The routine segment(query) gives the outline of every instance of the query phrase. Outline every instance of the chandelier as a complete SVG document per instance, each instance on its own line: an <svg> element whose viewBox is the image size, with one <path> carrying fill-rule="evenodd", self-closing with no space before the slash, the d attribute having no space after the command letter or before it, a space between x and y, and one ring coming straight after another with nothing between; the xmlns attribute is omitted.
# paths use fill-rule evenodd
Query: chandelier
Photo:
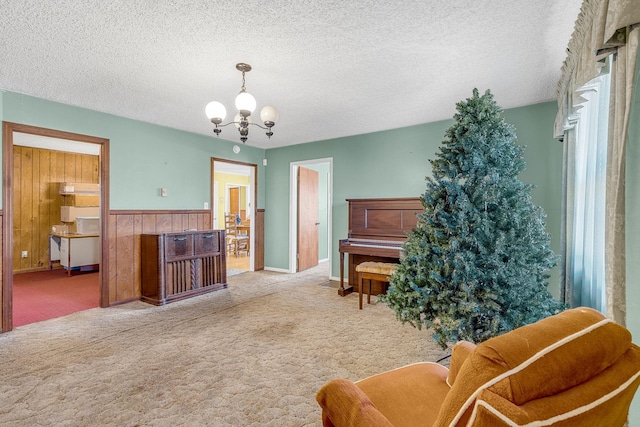
<svg viewBox="0 0 640 427"><path fill-rule="evenodd" d="M221 128L234 123L239 130L241 142L245 143L248 137L249 125L256 126L267 131L266 134L269 139L273 135L272 128L278 120L279 114L275 107L268 105L262 108L260 115L260 120L265 124L262 126L253 122L251 115L256 107L256 100L250 93L246 92L245 83L245 73L251 71L251 65L244 63L238 63L235 68L242 72L242 84L241 89L235 100L235 105L238 110L233 121L223 124L222 123L226 115L226 109L223 104L217 101L213 101L207 104L205 111L206 115L215 126L213 130L217 137L221 132Z"/></svg>

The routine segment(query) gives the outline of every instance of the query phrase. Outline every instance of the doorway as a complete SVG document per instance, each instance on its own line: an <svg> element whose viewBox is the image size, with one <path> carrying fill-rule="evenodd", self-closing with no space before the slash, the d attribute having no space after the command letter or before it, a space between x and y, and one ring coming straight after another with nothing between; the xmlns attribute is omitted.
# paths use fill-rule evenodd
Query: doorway
<svg viewBox="0 0 640 427"><path fill-rule="evenodd" d="M298 168L298 206L297 204L298 239L297 246L298 250L296 271L299 272L317 266L319 261L319 172L313 169L300 166Z"/></svg>
<svg viewBox="0 0 640 427"><path fill-rule="evenodd" d="M298 268L298 262L300 254L300 247L299 240L302 235L312 232L317 234L318 247L317 254L318 262L328 261L331 265L332 208L332 172L333 158L323 158L290 163L290 249L290 272L296 272ZM318 185L317 198L318 213L317 226L313 221L305 223L300 221L300 204L304 202L305 194L300 194L299 177L302 168L318 172ZM331 269L329 269L329 279L331 276ZM316 230L308 229L316 226Z"/></svg>
<svg viewBox="0 0 640 427"><path fill-rule="evenodd" d="M232 215L237 216L239 233L248 235L249 243L249 250L238 254L227 251L227 276L255 270L255 253L256 214L255 203L257 196L256 189L257 165L248 163L230 161L225 159L211 158L212 217L215 229L225 229L225 215Z"/></svg>
<svg viewBox="0 0 640 427"><path fill-rule="evenodd" d="M232 182L226 182L225 212L240 216L241 220L245 221L250 219L250 215L251 197L250 186ZM244 179L250 179L250 171L246 170L247 175L237 175L237 181L244 181Z"/></svg>
<svg viewBox="0 0 640 427"><path fill-rule="evenodd" d="M104 260L108 257L107 226L108 202L108 151L109 140L95 137L7 122L3 122L4 207L3 238L2 322L2 332L10 331L14 325L14 283L13 276L16 258L28 258L30 249L34 250L33 255L38 257L38 261L26 270L33 271L48 271L52 264L50 241L51 226L46 218L53 210L61 209L59 205L53 207L40 203L33 203L31 217L27 216L27 222L31 218L31 233L39 235L37 244L28 243L28 248L14 247L14 243L27 244L22 237L15 237L14 226L23 222L23 218L18 218L15 207L23 203L16 177L16 159L14 149L21 153L24 148L26 158L33 153L43 156L37 161L38 169L32 166L33 172L28 173L49 175L50 180L44 193L53 194L58 191L60 182L66 182L69 175L50 172L59 168L48 163L53 156L58 164L66 156L59 153L73 153L67 156L68 168L83 168L83 159L97 156L97 162L85 161L85 171L79 171L79 175L95 173L100 190L97 195L99 202L97 209L99 219L93 223L97 237L94 246L97 253L95 257L100 270L94 275L97 284L96 301L95 305L108 308L109 302L108 287L105 283L108 265ZM87 227L89 222L85 221L82 226ZM60 222L58 216L54 222ZM69 270L73 265L66 265ZM95 167L95 171L89 170Z"/></svg>

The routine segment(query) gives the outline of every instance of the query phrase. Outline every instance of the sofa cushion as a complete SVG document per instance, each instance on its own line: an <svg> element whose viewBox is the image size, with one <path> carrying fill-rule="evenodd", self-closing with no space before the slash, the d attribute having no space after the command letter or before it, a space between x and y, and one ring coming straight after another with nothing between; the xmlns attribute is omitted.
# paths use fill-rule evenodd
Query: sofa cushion
<svg viewBox="0 0 640 427"><path fill-rule="evenodd" d="M552 425L556 426L609 427L625 425L629 405L640 382L640 349L633 344L631 349L624 354L614 365L585 382L554 395L531 400L521 405L517 405L488 389L482 390L476 400L470 419L470 425L494 427L504 425L513 426L517 425L542 426Z"/></svg>
<svg viewBox="0 0 640 427"><path fill-rule="evenodd" d="M364 392L348 379L337 379L329 382L322 387L317 393L316 398L322 409L323 426L327 427L340 426L363 427L377 426L384 427L394 427L381 412L380 413Z"/></svg>
<svg viewBox="0 0 640 427"><path fill-rule="evenodd" d="M466 341L460 341L455 344L452 350L449 367L449 370L446 382L450 387L453 385L458 374L462 368L463 364L476 348L476 345L470 342Z"/></svg>
<svg viewBox="0 0 640 427"><path fill-rule="evenodd" d="M375 262L368 261L361 263L356 266L356 271L362 273L370 273L382 275L389 276L393 275L398 265L393 263Z"/></svg>
<svg viewBox="0 0 640 427"><path fill-rule="evenodd" d="M409 365L358 381L355 383L394 426L411 427L420 427L429 426L434 423L443 401L450 389L446 382L448 368L435 363L425 362Z"/></svg>
<svg viewBox="0 0 640 427"><path fill-rule="evenodd" d="M597 311L590 309L584 309L585 316L573 316L574 313L567 312L562 322L542 322L516 330L506 341L497 339L480 346L477 353L488 360L494 360L510 368L502 376L501 380L494 383L491 387L496 393L519 405L533 399L553 395L587 381L615 363L631 347L631 335L628 330L604 317ZM527 352L522 352L521 348L528 348Z"/></svg>
<svg viewBox="0 0 640 427"><path fill-rule="evenodd" d="M586 381L616 362L631 347L631 336L627 330L605 318L597 311L587 308L579 308L566 311L557 315L520 328L480 344L464 363L443 406L436 425L464 425L469 418L479 395L485 389L517 405L531 400L553 395Z"/></svg>

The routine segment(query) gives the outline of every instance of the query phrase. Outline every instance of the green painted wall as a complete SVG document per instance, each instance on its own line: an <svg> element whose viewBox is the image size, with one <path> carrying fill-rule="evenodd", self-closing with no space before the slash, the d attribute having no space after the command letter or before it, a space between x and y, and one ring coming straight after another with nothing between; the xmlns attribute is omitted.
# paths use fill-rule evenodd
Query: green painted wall
<svg viewBox="0 0 640 427"><path fill-rule="evenodd" d="M425 189L424 177L430 175L429 159L433 159L452 120L448 120L411 127L267 150L247 146L237 155L232 152L233 142L195 134L9 92L0 92L0 111L2 120L109 138L111 146L110 209L202 209L205 201L211 204L209 187L210 173L210 156L258 164L258 196L257 207L265 209L265 266L288 270L289 219L289 162L333 157L332 232L330 248L320 248L321 258L332 251L332 276L339 275L337 248L338 240L347 235L347 198L376 197L402 197L419 196ZM516 126L520 144L527 145L526 157L527 167L521 178L537 186L533 193L534 201L545 209L548 216L547 222L554 250L559 250L562 147L550 137L556 109L555 102L505 110L505 119ZM557 272L553 272L551 290L557 295ZM159 188L168 188L169 197L160 197ZM268 166L262 166L263 157L268 158Z"/></svg>
<svg viewBox="0 0 640 427"><path fill-rule="evenodd" d="M433 159L444 137L444 132L454 122L448 120L416 126L267 150L268 170L265 227L265 266L288 270L289 166L293 162L322 158L333 158L333 183L332 212L333 218L332 241L332 276L339 277L338 240L347 236L347 198L382 197L416 197L421 195L426 187L425 177L430 175L431 167L428 160ZM526 153L527 169L523 174L523 180L538 186L533 195L534 202L543 207L548 215L547 222L554 250L559 251L562 146L551 137L557 104L550 102L505 111L505 119L516 126L519 142L528 146ZM558 294L557 270L551 280L551 289L554 294Z"/></svg>
<svg viewBox="0 0 640 427"><path fill-rule="evenodd" d="M561 143L553 138L552 131L557 109L557 102L552 102L505 110L504 115L507 122L515 125L519 144L526 146L525 157L527 168L520 174L520 179L524 182L536 185L532 192L533 203L542 207L547 215L546 228L551 237L551 246L556 254L560 254L561 233L562 179L562 166L563 148ZM550 290L555 297L559 299L559 268L555 267L550 273Z"/></svg>
<svg viewBox="0 0 640 427"><path fill-rule="evenodd" d="M331 240L332 266L333 275L337 277L338 265L337 255L338 241L347 235L347 198L419 196L424 186L424 177L430 168L426 159L435 152L436 142L430 141L439 141L446 125L438 123L364 135L329 140L267 150L267 199L265 221L265 266L288 270L288 241L289 231L288 217L290 184L289 179L289 166L291 162L323 158L333 158L332 236ZM420 178L414 179L416 171Z"/></svg>
<svg viewBox="0 0 640 427"><path fill-rule="evenodd" d="M110 139L110 209L203 209L204 201L210 203L210 158L215 157L250 163L258 164L258 182L263 183L265 178L264 169L261 165L265 150L245 145L238 155L232 152L233 142L183 131L53 102L5 91L2 95L2 120L105 138ZM263 185L258 185L258 209L264 206L265 190ZM169 197L160 197L160 188L167 188Z"/></svg>

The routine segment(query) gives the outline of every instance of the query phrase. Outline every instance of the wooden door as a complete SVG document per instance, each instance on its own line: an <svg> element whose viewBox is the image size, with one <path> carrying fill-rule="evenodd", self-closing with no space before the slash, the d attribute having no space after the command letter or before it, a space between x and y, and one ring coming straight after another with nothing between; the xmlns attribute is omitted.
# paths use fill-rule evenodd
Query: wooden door
<svg viewBox="0 0 640 427"><path fill-rule="evenodd" d="M229 213L232 214L238 214L240 211L240 199L239 188L237 187L233 187L229 189L229 197L230 209Z"/></svg>
<svg viewBox="0 0 640 427"><path fill-rule="evenodd" d="M318 186L319 176L318 172L307 168L298 167L298 262L297 271L301 271L318 265L318 227L319 223L318 216L319 203L318 194Z"/></svg>

